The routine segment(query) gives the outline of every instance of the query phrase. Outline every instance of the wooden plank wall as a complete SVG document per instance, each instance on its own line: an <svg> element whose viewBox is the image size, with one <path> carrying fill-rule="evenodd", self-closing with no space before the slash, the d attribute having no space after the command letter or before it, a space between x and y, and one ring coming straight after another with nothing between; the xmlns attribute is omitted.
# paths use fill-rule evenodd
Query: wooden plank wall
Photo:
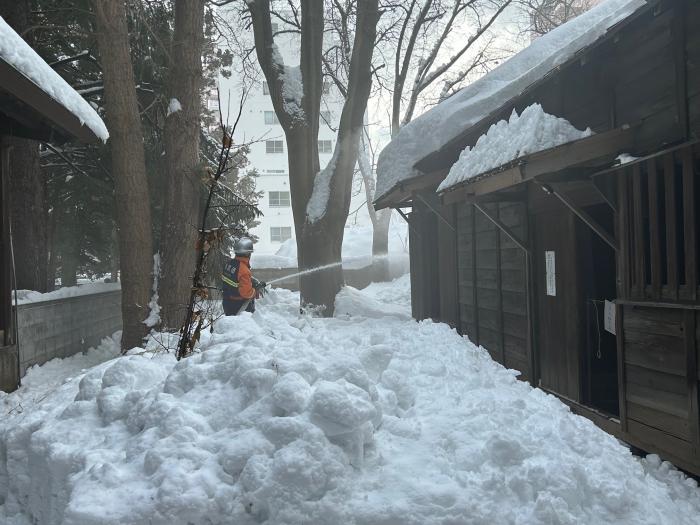
<svg viewBox="0 0 700 525"><path fill-rule="evenodd" d="M695 1L687 3L687 11L685 19L686 27L685 33L686 37L686 60L687 64L686 73L686 77L688 96L688 109L691 132L700 137L700 33L697 26L700 19L700 2Z"/></svg>
<svg viewBox="0 0 700 525"><path fill-rule="evenodd" d="M440 296L438 254L438 220L434 212L429 209L420 199L415 199L409 219L410 232L409 237L409 252L411 260L412 316L418 320L429 319L440 320Z"/></svg>
<svg viewBox="0 0 700 525"><path fill-rule="evenodd" d="M457 262L456 211L454 206L441 206L436 198L435 209L440 213L442 218L438 218L437 229L437 257L439 288L439 320L454 328L458 327L459 321L458 288L455 284L457 280Z"/></svg>
<svg viewBox="0 0 700 525"><path fill-rule="evenodd" d="M475 289L476 291L474 225L476 210L472 205L455 205L457 217L457 256L458 278L459 314L459 332L469 337L472 342L478 345L479 337Z"/></svg>
<svg viewBox="0 0 700 525"><path fill-rule="evenodd" d="M457 207L457 257L459 284L460 330L474 342L485 347L494 360L522 372L522 378L528 380L532 377L528 349L528 330L525 253L486 217L472 206L464 204ZM526 209L524 204L503 203L483 205L487 210L523 239L527 239Z"/></svg>
<svg viewBox="0 0 700 525"><path fill-rule="evenodd" d="M500 241L501 293L505 363L507 367L517 369L523 373L522 379L531 380L530 361L528 346L528 331L526 253L503 233L499 232L501 237ZM527 241L528 237L527 208L525 204L517 203L500 203L499 218L518 238Z"/></svg>
<svg viewBox="0 0 700 525"><path fill-rule="evenodd" d="M621 302L622 332L619 346L622 384L621 388L623 427L628 438L695 472L700 474L700 415L698 391L700 376L698 349L700 345L700 331L697 306L699 272L698 251L698 208L700 204L700 194L696 180L700 172L700 146L696 143L677 148L618 172L621 246L619 298Z"/></svg>
<svg viewBox="0 0 700 525"><path fill-rule="evenodd" d="M697 343L700 339L696 312L677 308L664 308L623 305L624 364L626 425L628 434L642 442L646 442L678 463L699 473L700 462L698 421L700 417L698 406L698 382L700 375L697 364Z"/></svg>

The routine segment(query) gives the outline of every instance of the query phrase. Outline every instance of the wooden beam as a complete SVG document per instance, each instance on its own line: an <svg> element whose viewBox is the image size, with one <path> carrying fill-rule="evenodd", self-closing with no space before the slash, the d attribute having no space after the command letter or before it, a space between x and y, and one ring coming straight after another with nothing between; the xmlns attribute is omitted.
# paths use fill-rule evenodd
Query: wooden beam
<svg viewBox="0 0 700 525"><path fill-rule="evenodd" d="M477 209L488 219L495 225L504 233L519 247L526 253L529 254L530 253L530 249L526 242L522 240L507 226L503 223L497 218L491 215L490 212L477 203L474 203L473 206Z"/></svg>
<svg viewBox="0 0 700 525"><path fill-rule="evenodd" d="M520 185L516 191L507 191L505 190L484 195L477 196L473 195L466 197L465 201L468 203L472 203L477 202L482 204L487 203L523 203L527 201L527 190L524 185Z"/></svg>
<svg viewBox="0 0 700 525"><path fill-rule="evenodd" d="M618 247L614 237L609 234L605 229L586 212L573 202L563 191L558 184L551 186L551 193L554 195L568 208L614 250L618 252Z"/></svg>
<svg viewBox="0 0 700 525"><path fill-rule="evenodd" d="M443 223L447 225L450 230L454 233L456 232L455 227L437 210L419 193L416 193L415 196L425 204L427 208L435 214Z"/></svg>
<svg viewBox="0 0 700 525"><path fill-rule="evenodd" d="M594 188L615 213L618 211L618 206L616 201L615 186L613 181L609 181L605 178L603 184L599 183L600 178L589 178ZM612 184L605 184L605 182L612 182Z"/></svg>

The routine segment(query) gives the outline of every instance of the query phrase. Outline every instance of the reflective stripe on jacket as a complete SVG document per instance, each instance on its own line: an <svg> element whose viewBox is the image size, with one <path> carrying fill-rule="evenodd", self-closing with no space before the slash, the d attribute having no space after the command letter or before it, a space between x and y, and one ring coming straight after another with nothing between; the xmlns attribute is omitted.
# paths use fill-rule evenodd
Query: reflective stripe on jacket
<svg viewBox="0 0 700 525"><path fill-rule="evenodd" d="M249 264L249 257L237 257L229 260L224 267L222 274L223 290L225 300L242 300L253 299L255 296L255 291L252 285L252 276Z"/></svg>

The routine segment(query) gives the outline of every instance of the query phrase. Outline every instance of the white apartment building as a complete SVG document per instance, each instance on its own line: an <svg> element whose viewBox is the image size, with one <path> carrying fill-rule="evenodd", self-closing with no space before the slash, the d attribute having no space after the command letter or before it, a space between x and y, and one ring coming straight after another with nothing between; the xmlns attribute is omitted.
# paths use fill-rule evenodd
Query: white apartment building
<svg viewBox="0 0 700 525"><path fill-rule="evenodd" d="M256 252L260 254L275 254L283 242L294 236L294 227L290 195L286 140L273 108L266 82L262 80L254 86L245 103L242 116L234 137L237 142L255 140L251 147L248 170L258 170L257 190L263 193L258 205L264 215L259 225L250 232L257 237ZM319 152L321 169L330 161L336 141L336 128L341 114L343 101L336 89L324 82L324 95L321 105L321 118L319 136ZM284 34L275 36L275 41L286 65L299 65L299 47L298 36L291 34ZM219 78L222 101L230 92L232 100L230 107L237 108L239 104L233 100L241 89L235 78ZM260 72L260 80L265 77Z"/></svg>

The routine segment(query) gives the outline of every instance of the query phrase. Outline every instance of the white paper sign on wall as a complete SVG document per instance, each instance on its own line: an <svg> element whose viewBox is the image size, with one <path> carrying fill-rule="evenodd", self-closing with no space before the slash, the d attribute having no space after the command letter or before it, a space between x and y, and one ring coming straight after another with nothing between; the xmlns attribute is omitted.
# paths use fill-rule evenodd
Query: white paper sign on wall
<svg viewBox="0 0 700 525"><path fill-rule="evenodd" d="M555 258L555 251L545 251L546 277L546 294L549 296L556 296L556 281Z"/></svg>
<svg viewBox="0 0 700 525"><path fill-rule="evenodd" d="M604 309L604 329L614 335L616 335L616 312L614 303L607 300L606 299Z"/></svg>

